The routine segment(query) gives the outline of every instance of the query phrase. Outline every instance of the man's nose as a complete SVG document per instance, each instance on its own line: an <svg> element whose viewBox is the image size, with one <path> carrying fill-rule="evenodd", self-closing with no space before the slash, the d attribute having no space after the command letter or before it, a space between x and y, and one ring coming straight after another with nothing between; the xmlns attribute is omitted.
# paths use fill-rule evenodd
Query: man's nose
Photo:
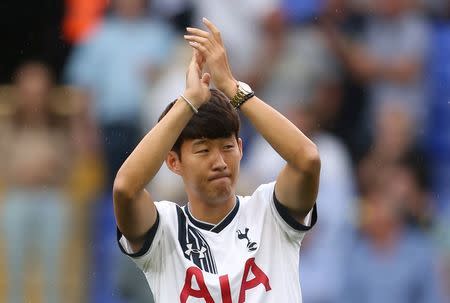
<svg viewBox="0 0 450 303"><path fill-rule="evenodd" d="M213 169L216 170L223 170L227 168L227 165L224 159L223 154L219 151L218 151L214 154L213 165Z"/></svg>

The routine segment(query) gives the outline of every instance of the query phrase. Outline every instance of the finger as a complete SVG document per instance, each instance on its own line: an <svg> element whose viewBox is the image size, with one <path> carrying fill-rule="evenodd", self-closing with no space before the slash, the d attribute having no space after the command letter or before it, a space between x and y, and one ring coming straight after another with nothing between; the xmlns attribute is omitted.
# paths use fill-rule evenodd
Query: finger
<svg viewBox="0 0 450 303"><path fill-rule="evenodd" d="M211 78L211 75L208 73L204 73L201 80L202 82L203 83L209 86Z"/></svg>
<svg viewBox="0 0 450 303"><path fill-rule="evenodd" d="M208 49L202 45L196 42L191 42L190 40L189 44L190 46L199 51L202 55L204 57L205 57L207 53L208 55Z"/></svg>
<svg viewBox="0 0 450 303"><path fill-rule="evenodd" d="M187 27L186 29L189 34L190 32L190 34L202 37L209 39L210 37L210 33L206 31L196 28Z"/></svg>
<svg viewBox="0 0 450 303"><path fill-rule="evenodd" d="M196 61L202 71L204 65L205 59L203 55L198 50L194 48Z"/></svg>
<svg viewBox="0 0 450 303"><path fill-rule="evenodd" d="M184 35L184 39L188 41L191 41L199 43L205 46L207 46L211 44L211 41L210 41L206 38L198 36L192 35Z"/></svg>
<svg viewBox="0 0 450 303"><path fill-rule="evenodd" d="M217 41L222 42L221 34L220 33L219 29L210 21L206 18L204 17L202 20L205 25L210 31L213 35Z"/></svg>

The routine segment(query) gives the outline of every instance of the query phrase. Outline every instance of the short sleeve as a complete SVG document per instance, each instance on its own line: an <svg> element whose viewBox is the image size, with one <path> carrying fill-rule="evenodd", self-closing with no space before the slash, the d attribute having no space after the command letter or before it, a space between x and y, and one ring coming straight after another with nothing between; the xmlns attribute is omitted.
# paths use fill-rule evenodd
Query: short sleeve
<svg viewBox="0 0 450 303"><path fill-rule="evenodd" d="M128 256L136 263L139 268L145 272L149 270L152 266L152 260L161 259L155 256L161 256L164 237L164 233L166 232L168 221L170 221L170 203L164 202L154 202L157 209L157 218L154 225L149 230L146 235L146 238L143 247L137 252L133 251L129 242L117 227L117 242L121 252Z"/></svg>
<svg viewBox="0 0 450 303"><path fill-rule="evenodd" d="M295 219L290 213L288 209L276 198L274 189L276 182L271 182L271 183L260 185L256 191L246 201L247 204L252 205L250 211L256 216L260 216L264 218L264 222L261 223L265 226L272 225L278 229L287 236L290 241L297 243L301 242L306 232L314 226L317 220L317 209L315 205L305 219L305 224L302 224Z"/></svg>
<svg viewBox="0 0 450 303"><path fill-rule="evenodd" d="M270 210L278 226L285 232L286 232L290 239L294 241L301 241L305 233L311 229L317 222L317 208L315 203L311 210L305 218L304 224L302 224L295 219L290 213L287 207L282 204L277 198L275 194L274 185L271 193Z"/></svg>
<svg viewBox="0 0 450 303"><path fill-rule="evenodd" d="M286 224L292 229L296 231L303 231L305 232L310 230L315 224L317 220L317 208L315 203L311 210L305 218L305 224L302 224L295 219L289 212L288 208L281 203L277 198L274 191L273 193L273 197L271 205L272 210L278 219L280 219L280 223Z"/></svg>

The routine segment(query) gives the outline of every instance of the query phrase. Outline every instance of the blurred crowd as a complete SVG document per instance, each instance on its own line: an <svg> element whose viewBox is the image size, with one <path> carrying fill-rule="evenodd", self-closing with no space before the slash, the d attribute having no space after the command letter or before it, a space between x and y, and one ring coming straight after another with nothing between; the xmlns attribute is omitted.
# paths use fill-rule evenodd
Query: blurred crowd
<svg viewBox="0 0 450 303"><path fill-rule="evenodd" d="M112 183L117 170L142 137L155 123L162 110L183 91L186 67L192 52L182 37L187 25L200 26L201 17L206 16L220 28L235 77L250 84L259 97L283 113L317 144L322 158L321 180L317 202L319 218L316 226L303 242L300 257L300 277L304 303L404 303L450 303L450 1L442 0L147 0L67 0L59 34L64 38L69 50L63 65L56 68L44 60L26 60L17 67L10 82L0 86L0 243L3 272L0 277L0 302L19 303L35 298L27 289L35 282L40 285L41 302L96 302L138 303L149 302L150 291L142 274L117 248L111 197ZM273 180L285 161L242 119L244 150L239 187L239 194L249 194L260 184ZM164 166L150 186L156 198L186 203L182 182ZM74 272L79 272L78 294L69 298L71 284L66 281ZM30 282L30 268L37 264L41 274ZM82 241L72 240L75 233Z"/></svg>

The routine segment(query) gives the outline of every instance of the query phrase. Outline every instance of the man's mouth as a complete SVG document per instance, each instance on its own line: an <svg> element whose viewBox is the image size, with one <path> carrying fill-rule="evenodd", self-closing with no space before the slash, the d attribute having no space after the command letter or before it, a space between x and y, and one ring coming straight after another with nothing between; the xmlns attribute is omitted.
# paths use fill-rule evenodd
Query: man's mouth
<svg viewBox="0 0 450 303"><path fill-rule="evenodd" d="M212 181L226 178L228 178L231 176L228 174L217 174L219 175L215 175L208 178L208 181Z"/></svg>

